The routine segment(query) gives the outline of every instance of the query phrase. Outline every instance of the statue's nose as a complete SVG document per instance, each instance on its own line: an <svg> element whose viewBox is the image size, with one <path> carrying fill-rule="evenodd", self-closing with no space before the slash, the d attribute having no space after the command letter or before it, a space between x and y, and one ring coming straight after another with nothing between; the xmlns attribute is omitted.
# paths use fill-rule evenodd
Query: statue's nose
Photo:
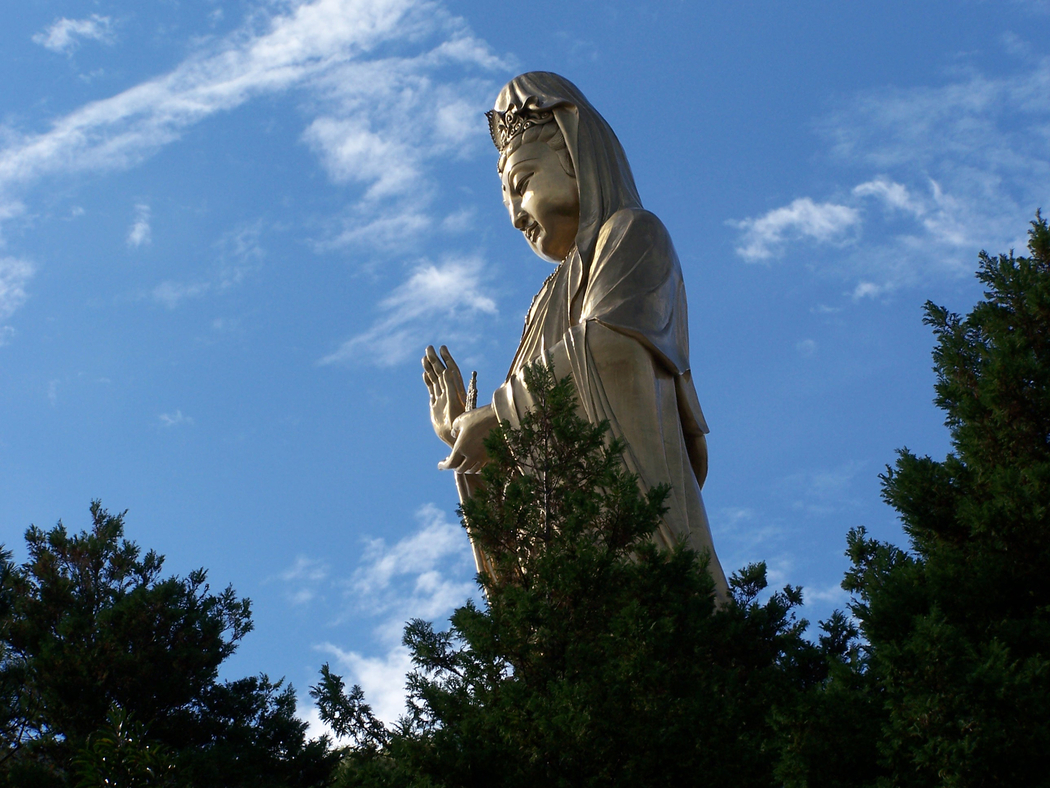
<svg viewBox="0 0 1050 788"><path fill-rule="evenodd" d="M511 204L510 209L512 223L515 228L519 230L525 229L530 222L530 218L527 212L522 209L520 203L516 201Z"/></svg>

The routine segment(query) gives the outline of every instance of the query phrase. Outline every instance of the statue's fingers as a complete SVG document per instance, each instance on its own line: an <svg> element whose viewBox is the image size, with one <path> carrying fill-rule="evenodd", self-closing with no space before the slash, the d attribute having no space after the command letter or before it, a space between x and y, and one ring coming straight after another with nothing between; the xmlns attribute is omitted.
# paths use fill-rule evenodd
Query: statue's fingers
<svg viewBox="0 0 1050 788"><path fill-rule="evenodd" d="M445 368L445 364L442 362L433 346L427 346L426 358L436 372L442 372ZM441 347L444 351L444 346Z"/></svg>
<svg viewBox="0 0 1050 788"><path fill-rule="evenodd" d="M460 373L458 364L456 364L456 360L443 344L441 347L441 356L444 360L448 371L452 373L462 381L463 377Z"/></svg>
<svg viewBox="0 0 1050 788"><path fill-rule="evenodd" d="M433 396L440 397L444 395L448 387L448 385L444 379L446 371L443 366L439 369L435 368L429 361L425 359L423 364L424 368L424 379L426 380L428 388L432 390Z"/></svg>
<svg viewBox="0 0 1050 788"><path fill-rule="evenodd" d="M425 384L428 390L429 397L431 405L435 403L437 398L434 387L432 381L428 377L425 372L422 377Z"/></svg>
<svg viewBox="0 0 1050 788"><path fill-rule="evenodd" d="M445 346L442 346L441 350L442 352L442 356L445 366L455 375L460 376L460 371L458 365Z"/></svg>
<svg viewBox="0 0 1050 788"><path fill-rule="evenodd" d="M425 366L423 374L424 381L427 387L431 392L433 396L438 396L443 388L440 376L435 373L433 369Z"/></svg>
<svg viewBox="0 0 1050 788"><path fill-rule="evenodd" d="M446 391L455 392L458 399L462 402L465 393L463 389L462 382L458 375L455 375L452 371L448 370L442 377L442 384Z"/></svg>
<svg viewBox="0 0 1050 788"><path fill-rule="evenodd" d="M429 357L424 357L422 360L422 365L425 373L429 374L432 378L436 378L444 368L442 367L440 371L436 368Z"/></svg>
<svg viewBox="0 0 1050 788"><path fill-rule="evenodd" d="M453 451L446 459L438 463L437 467L441 470L457 470L464 460L463 454Z"/></svg>
<svg viewBox="0 0 1050 788"><path fill-rule="evenodd" d="M423 379L426 380L426 389L433 389L439 393L445 388L444 384L441 379L441 375L436 375L433 371L423 372Z"/></svg>
<svg viewBox="0 0 1050 788"><path fill-rule="evenodd" d="M453 380L458 382L461 388L462 386L462 376L457 364L445 345L441 345L441 353L448 371L454 376Z"/></svg>

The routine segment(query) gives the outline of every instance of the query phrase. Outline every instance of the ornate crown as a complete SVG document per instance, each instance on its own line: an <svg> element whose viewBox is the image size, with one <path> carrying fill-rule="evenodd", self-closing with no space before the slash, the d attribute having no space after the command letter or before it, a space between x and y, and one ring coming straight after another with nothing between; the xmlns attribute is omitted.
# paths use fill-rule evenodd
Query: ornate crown
<svg viewBox="0 0 1050 788"><path fill-rule="evenodd" d="M495 146L501 153L505 151L511 141L530 127L544 124L552 120L554 116L552 111L534 111L526 109L518 109L512 105L506 111L501 113L494 110L485 113L489 123L490 135Z"/></svg>

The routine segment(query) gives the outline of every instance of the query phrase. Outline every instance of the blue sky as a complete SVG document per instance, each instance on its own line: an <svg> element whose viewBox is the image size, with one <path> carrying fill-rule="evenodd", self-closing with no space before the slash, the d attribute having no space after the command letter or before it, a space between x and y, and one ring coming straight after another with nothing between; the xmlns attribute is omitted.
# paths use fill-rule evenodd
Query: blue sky
<svg viewBox="0 0 1050 788"><path fill-rule="evenodd" d="M364 689L387 718L397 713L406 659L399 645L402 622L416 616L439 620L474 592L468 544L456 521L453 480L435 468L444 448L431 431L418 359L425 344L446 342L466 370L477 369L482 399L504 378L530 299L549 272L506 219L483 114L502 84L522 70L553 70L575 81L616 130L630 158L644 204L664 220L678 248L689 294L694 379L710 426L711 471L704 493L723 567L765 559L774 582L803 585L812 621L843 605L844 534L860 523L882 538L903 542L898 522L879 497L879 474L901 446L940 458L949 448L941 414L932 406L931 335L920 319L926 298L964 312L981 296L972 275L979 251L1021 250L1034 211L1050 205L1050 4L1044 2L664 3L588 2L480 3L413 0L166 0L154 3L31 1L0 9L0 482L0 539L24 558L20 535L31 524L86 528L91 498L127 515L129 537L166 555L172 573L206 566L215 588L230 584L253 600L256 628L224 670L229 677L262 671L289 679L303 695L326 659Z"/></svg>

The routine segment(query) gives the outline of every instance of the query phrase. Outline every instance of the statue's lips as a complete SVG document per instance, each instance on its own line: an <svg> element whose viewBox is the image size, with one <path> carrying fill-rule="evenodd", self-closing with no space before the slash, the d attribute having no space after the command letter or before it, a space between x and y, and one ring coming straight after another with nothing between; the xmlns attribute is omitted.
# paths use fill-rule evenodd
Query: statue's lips
<svg viewBox="0 0 1050 788"><path fill-rule="evenodd" d="M523 232L531 243L536 243L537 240L540 233L540 228L537 223L533 223L524 229Z"/></svg>

